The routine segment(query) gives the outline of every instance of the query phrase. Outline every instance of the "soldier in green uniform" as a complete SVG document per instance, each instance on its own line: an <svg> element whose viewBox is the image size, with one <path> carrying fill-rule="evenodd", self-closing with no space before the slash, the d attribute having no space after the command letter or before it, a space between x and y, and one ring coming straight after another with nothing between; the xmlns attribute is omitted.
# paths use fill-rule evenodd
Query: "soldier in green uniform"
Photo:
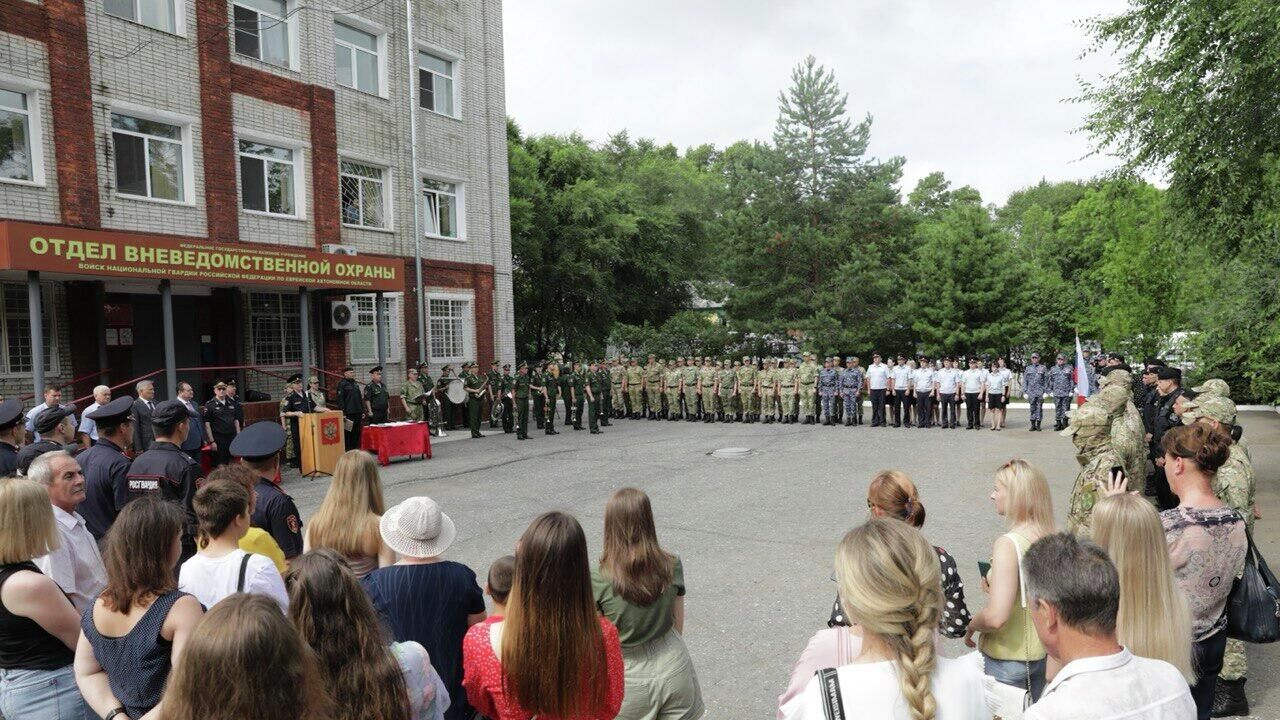
<svg viewBox="0 0 1280 720"><path fill-rule="evenodd" d="M816 400L815 396L819 370L812 353L805 353L804 362L797 371L797 377L799 398L799 414L803 419L803 424L814 424L816 420Z"/></svg>
<svg viewBox="0 0 1280 720"><path fill-rule="evenodd" d="M626 413L632 420L641 418L643 374L636 358L630 358L624 372L624 382L623 391L626 397Z"/></svg>
<svg viewBox="0 0 1280 720"><path fill-rule="evenodd" d="M714 407L715 403L714 394L717 372L712 359L709 355L704 361L698 372L698 407L699 417L706 423L714 422Z"/></svg>
<svg viewBox="0 0 1280 720"><path fill-rule="evenodd" d="M656 356L651 354L644 370L644 384L645 398L647 402L647 416L649 420L657 420L661 409L661 385L663 370L662 364L656 360Z"/></svg>
<svg viewBox="0 0 1280 720"><path fill-rule="evenodd" d="M518 364L517 373L513 380L513 389L515 405L515 416L517 440L529 440L528 432L529 410L529 401L531 392L539 392L540 388L536 391L529 372L528 362L523 361Z"/></svg>
<svg viewBox="0 0 1280 720"><path fill-rule="evenodd" d="M573 407L577 399L575 388L576 379L574 375L572 365L566 361L560 361L559 366L559 381L561 398L565 409L564 426L579 425L581 420L573 415Z"/></svg>
<svg viewBox="0 0 1280 720"><path fill-rule="evenodd" d="M600 384L599 398L600 412L600 427L611 427L610 419L614 417L613 395L614 391L612 369L617 363L616 358L613 362L599 361L595 374Z"/></svg>
<svg viewBox="0 0 1280 720"><path fill-rule="evenodd" d="M545 434L550 435L560 434L554 430L554 421L556 413L556 406L560 391L559 376L559 365L553 361L547 364L547 372L543 375L545 399Z"/></svg>
<svg viewBox="0 0 1280 720"><path fill-rule="evenodd" d="M781 405L782 423L791 424L797 422L796 407L796 397L798 390L798 371L795 358L786 358L784 367L779 368L776 374Z"/></svg>
<svg viewBox="0 0 1280 720"><path fill-rule="evenodd" d="M1070 412L1068 426L1060 434L1071 437L1077 451L1076 458L1081 468L1070 495L1067 525L1068 531L1081 535L1089 534L1092 510L1110 481L1110 472L1113 467L1124 467L1122 459L1111 445L1112 416L1106 407L1099 403L1088 403Z"/></svg>
<svg viewBox="0 0 1280 720"><path fill-rule="evenodd" d="M545 361L530 368L529 373L533 406L533 414L537 429L543 429L545 424L545 410L546 396L545 387L546 365Z"/></svg>
<svg viewBox="0 0 1280 720"><path fill-rule="evenodd" d="M776 377L779 363L770 358L765 358L763 369L758 374L757 382L759 389L760 415L764 424L770 424L774 422L777 414L777 400Z"/></svg>
<svg viewBox="0 0 1280 720"><path fill-rule="evenodd" d="M692 422L696 420L697 410L697 394L699 369L697 359L692 357L687 359L684 367L680 368L681 380L681 405L685 421Z"/></svg>
<svg viewBox="0 0 1280 720"><path fill-rule="evenodd" d="M571 381L571 390L573 402L573 430L583 430L583 415L586 398L587 378L580 361L574 361L570 375ZM567 401L566 397L566 407L568 407Z"/></svg>
<svg viewBox="0 0 1280 720"><path fill-rule="evenodd" d="M607 372L603 372L600 363L594 363L588 370L584 384L587 400L588 425L591 434L601 434L599 423L603 403L607 397L609 390L609 381Z"/></svg>
<svg viewBox="0 0 1280 720"><path fill-rule="evenodd" d="M467 411L468 425L473 439L483 437L480 431L480 420L486 385L485 379L476 372L477 366L476 362L468 362L463 365L462 377L464 384L464 388L468 394L467 401Z"/></svg>
<svg viewBox="0 0 1280 720"><path fill-rule="evenodd" d="M457 409L455 405L448 397L447 391L453 380L453 369L451 365L447 364L442 367L441 375L436 384L436 396L440 403L444 422L444 430L452 430L456 428L456 419Z"/></svg>
<svg viewBox="0 0 1280 720"><path fill-rule="evenodd" d="M678 421L680 417L680 396L682 376L683 358L678 358L665 366L662 379L662 389L665 399L667 409L666 420L671 421Z"/></svg>
<svg viewBox="0 0 1280 720"><path fill-rule="evenodd" d="M501 402L500 387L501 389L501 373L499 369L499 361L495 359L491 363L491 367L485 377L485 388L489 406L490 429L495 429L499 426L493 421L492 414L492 406Z"/></svg>
<svg viewBox="0 0 1280 720"><path fill-rule="evenodd" d="M732 423L734 419L734 399L738 393L737 382L737 377L730 360L723 360L722 368L717 376L717 387L718 409L720 416L720 421L724 423Z"/></svg>
<svg viewBox="0 0 1280 720"><path fill-rule="evenodd" d="M405 420L411 422L421 422L424 416L423 401L425 390L423 383L419 379L419 369L410 366L407 371L407 377L400 393L400 397L405 413Z"/></svg>
<svg viewBox="0 0 1280 720"><path fill-rule="evenodd" d="M737 370L737 376L740 401L744 423L754 423L758 418L759 409L758 380L758 370L755 362L748 356L743 356L742 364Z"/></svg>
<svg viewBox="0 0 1280 720"><path fill-rule="evenodd" d="M611 383L610 406L610 414L612 418L619 419L625 416L625 395L626 357L614 358L608 369Z"/></svg>
<svg viewBox="0 0 1280 720"><path fill-rule="evenodd" d="M499 382L500 400L503 406L502 428L505 434L514 433L514 403L512 395L514 388L514 377L510 372L510 364L504 364Z"/></svg>
<svg viewBox="0 0 1280 720"><path fill-rule="evenodd" d="M364 388L363 398L365 407L365 413L370 419L371 424L380 424L388 422L389 398L389 392L382 380L383 366L376 366L369 371L370 381Z"/></svg>

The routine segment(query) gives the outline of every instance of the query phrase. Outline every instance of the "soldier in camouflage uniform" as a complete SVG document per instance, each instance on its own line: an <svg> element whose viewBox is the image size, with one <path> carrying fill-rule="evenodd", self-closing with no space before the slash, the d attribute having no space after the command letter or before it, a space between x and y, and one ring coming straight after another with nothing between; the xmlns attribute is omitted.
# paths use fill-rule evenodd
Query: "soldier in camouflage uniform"
<svg viewBox="0 0 1280 720"><path fill-rule="evenodd" d="M1239 512L1245 520L1247 531L1252 532L1255 519L1256 478L1250 460L1239 444L1232 442L1228 459L1218 470L1213 479L1212 489L1216 497ZM1249 714L1249 707L1244 691L1248 668L1244 642L1229 638L1214 697L1213 716L1218 717ZM1226 382L1210 380L1200 387L1206 389L1192 401L1184 402L1181 419L1184 424L1196 422L1207 424L1228 435L1235 425L1237 411L1235 403L1227 397L1216 394L1225 390Z"/></svg>
<svg viewBox="0 0 1280 720"><path fill-rule="evenodd" d="M736 370L739 395L743 416L743 421L747 423L754 423L758 419L759 407L758 384L758 376L759 372L756 364L750 356L743 356L741 366Z"/></svg>
<svg viewBox="0 0 1280 720"><path fill-rule="evenodd" d="M1055 431L1060 431L1067 426L1067 413L1070 408L1071 398L1074 393L1074 386L1071 367L1066 364L1066 358L1064 354L1058 354L1056 358L1056 364L1048 370L1046 381L1049 394L1053 397L1055 406Z"/></svg>
<svg viewBox="0 0 1280 720"><path fill-rule="evenodd" d="M640 419L642 414L643 369L639 367L636 358L631 358L624 374L625 385L624 389L627 399L627 411L632 419Z"/></svg>
<svg viewBox="0 0 1280 720"><path fill-rule="evenodd" d="M812 353L805 353L804 361L797 370L799 413L803 424L814 424L816 420L816 388L820 369L817 364Z"/></svg>
<svg viewBox="0 0 1280 720"><path fill-rule="evenodd" d="M689 358L684 367L680 369L681 377L681 400L684 417L687 422L695 422L698 409L698 395L697 390L699 383L699 364L697 358Z"/></svg>
<svg viewBox="0 0 1280 720"><path fill-rule="evenodd" d="M680 389L682 377L683 358L677 358L667 365L663 373L662 388L667 406L666 417L667 421L678 421L680 417Z"/></svg>
<svg viewBox="0 0 1280 720"><path fill-rule="evenodd" d="M608 372L610 379L610 417L615 418L622 418L625 414L625 402L623 389L626 371L626 358L617 358L609 365Z"/></svg>
<svg viewBox="0 0 1280 720"><path fill-rule="evenodd" d="M1099 391L1088 399L1084 405L1102 406L1112 419L1110 443L1114 451L1122 460L1121 464L1131 483L1137 483L1136 478L1145 478L1146 458L1147 454L1141 415L1131 401L1131 375L1122 365L1105 369L1099 380Z"/></svg>
<svg viewBox="0 0 1280 720"><path fill-rule="evenodd" d="M817 390L821 400L821 421L823 425L834 425L834 403L838 388L839 379L838 374L833 366L832 359L829 357L824 359L824 363L818 374L817 385Z"/></svg>
<svg viewBox="0 0 1280 720"><path fill-rule="evenodd" d="M864 382L864 371L860 366L858 357L848 357L845 362L847 367L839 376L839 390L842 401L843 422L845 426L861 425L863 421L861 395Z"/></svg>
<svg viewBox="0 0 1280 720"><path fill-rule="evenodd" d="M699 369L698 378L698 394L701 417L704 423L715 422L715 388L718 372L711 357L705 357L703 366Z"/></svg>
<svg viewBox="0 0 1280 720"><path fill-rule="evenodd" d="M656 356L650 354L648 363L644 369L644 389L647 406L647 419L652 420L657 420L661 409L661 385L664 368L662 362L656 360Z"/></svg>
<svg viewBox="0 0 1280 720"><path fill-rule="evenodd" d="M1029 404L1030 431L1039 431L1042 420L1042 403L1048 384L1048 372L1044 365L1040 363L1040 355L1034 352L1031 356L1031 364L1025 367L1023 379L1023 393Z"/></svg>
<svg viewBox="0 0 1280 720"><path fill-rule="evenodd" d="M1081 467L1070 496L1067 526L1068 531L1081 535L1088 535L1093 507L1100 498L1109 480L1111 467L1124 465L1120 457L1112 448L1111 441L1112 416L1102 404L1087 404L1069 413L1069 425L1060 433L1071 437L1077 450L1076 458Z"/></svg>
<svg viewBox="0 0 1280 720"><path fill-rule="evenodd" d="M722 364L722 368L717 374L716 394L718 401L718 410L721 422L730 423L734 422L734 398L739 393L736 385L737 377L730 360L726 359Z"/></svg>
<svg viewBox="0 0 1280 720"><path fill-rule="evenodd" d="M763 364L764 366L757 376L760 398L762 423L770 424L776 421L778 411L777 391L776 387L778 367L779 363L771 358L766 358Z"/></svg>
<svg viewBox="0 0 1280 720"><path fill-rule="evenodd" d="M779 395L781 403L782 423L787 424L796 423L798 419L797 414L798 370L795 358L787 358L784 366L778 370L776 376L778 381Z"/></svg>

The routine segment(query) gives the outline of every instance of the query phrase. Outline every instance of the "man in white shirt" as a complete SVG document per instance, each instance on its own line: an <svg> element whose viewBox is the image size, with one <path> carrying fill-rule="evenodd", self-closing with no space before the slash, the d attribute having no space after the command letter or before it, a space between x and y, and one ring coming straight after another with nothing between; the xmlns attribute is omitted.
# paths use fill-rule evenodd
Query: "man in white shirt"
<svg viewBox="0 0 1280 720"><path fill-rule="evenodd" d="M958 427L957 416L958 407L957 400L960 378L960 373L953 365L953 358L945 357L942 362L943 367L938 373L936 380L936 385L940 406L940 419L941 427L945 429L954 429Z"/></svg>
<svg viewBox="0 0 1280 720"><path fill-rule="evenodd" d="M61 402L61 392L59 388L52 386L47 386L44 391L44 402L32 408L26 415L25 426L30 442L37 442L41 440L41 436L35 426L35 419L45 409L59 405Z"/></svg>
<svg viewBox="0 0 1280 720"><path fill-rule="evenodd" d="M890 378L890 368L882 362L880 354L876 353L873 357L873 363L867 368L866 380L873 410L872 427L882 427L886 426L885 407L885 400Z"/></svg>
<svg viewBox="0 0 1280 720"><path fill-rule="evenodd" d="M932 405L936 390L935 385L935 371L932 364L927 357L921 356L919 363L919 367L912 372L911 382L916 401L916 408L917 426L922 429L932 427L933 410Z"/></svg>
<svg viewBox="0 0 1280 720"><path fill-rule="evenodd" d="M911 401L910 394L911 370L908 366L905 356L899 355L897 359L897 364L891 368L891 385L894 422L894 427L912 427L911 416Z"/></svg>
<svg viewBox="0 0 1280 720"><path fill-rule="evenodd" d="M967 424L965 429L972 430L981 428L981 407L986 371L982 369L979 359L975 357L969 357L969 368L961 374L961 385L965 398Z"/></svg>
<svg viewBox="0 0 1280 720"><path fill-rule="evenodd" d="M78 432L87 437L89 441L82 444L86 447L90 446L99 439L96 422L88 416L93 412L111 401L111 389L104 385L98 385L93 390L94 403L84 410L78 428Z"/></svg>
<svg viewBox="0 0 1280 720"><path fill-rule="evenodd" d="M60 547L34 561L41 572L53 579L70 598L78 612L83 612L106 585L107 577L96 541L88 530L84 519L75 509L85 498L85 479L76 460L68 452L57 450L42 454L33 461L27 472L27 477L44 485L49 495L61 541Z"/></svg>
<svg viewBox="0 0 1280 720"><path fill-rule="evenodd" d="M1032 545L1022 558L1027 590L1032 602L1030 615L1036 631L1049 655L1061 668L1038 700L1022 715L1027 720L1189 720L1196 717L1196 707L1186 680L1174 666L1164 661L1138 657L1119 644L1115 631L1119 604L1119 581L1117 571L1105 552L1092 543L1066 532L1046 536Z"/></svg>

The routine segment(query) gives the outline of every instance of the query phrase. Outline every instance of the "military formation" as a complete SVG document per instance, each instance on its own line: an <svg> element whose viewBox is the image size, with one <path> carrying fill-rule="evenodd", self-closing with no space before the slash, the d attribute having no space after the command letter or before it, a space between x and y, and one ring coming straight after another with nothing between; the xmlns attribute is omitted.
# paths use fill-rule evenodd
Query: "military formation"
<svg viewBox="0 0 1280 720"><path fill-rule="evenodd" d="M1204 423L1232 438L1229 459L1215 474L1212 487L1217 498L1240 513L1251 533L1256 515L1255 499L1256 479L1228 383L1220 379L1210 379L1191 389L1182 388L1182 371L1154 358L1146 360L1137 374L1116 355L1098 373L1098 390L1082 406L1069 412L1069 423L1063 434L1072 437L1080 466L1069 500L1068 530L1087 534L1094 505L1101 499L1115 469L1121 468L1131 487L1139 487L1161 511L1176 507L1179 499L1169 490L1160 443L1166 431L1180 424ZM1229 638L1214 700L1213 717L1248 715L1248 704L1244 692L1247 664L1243 642Z"/></svg>

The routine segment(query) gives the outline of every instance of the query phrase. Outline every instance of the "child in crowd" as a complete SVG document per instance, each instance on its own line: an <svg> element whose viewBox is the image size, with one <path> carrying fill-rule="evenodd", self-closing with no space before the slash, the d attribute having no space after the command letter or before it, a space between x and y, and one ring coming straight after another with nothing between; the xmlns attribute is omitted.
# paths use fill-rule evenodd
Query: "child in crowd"
<svg viewBox="0 0 1280 720"><path fill-rule="evenodd" d="M288 613L288 597L282 577L274 562L266 556L248 553L239 548L239 542L249 529L252 499L245 487L231 479L221 479L207 484L196 493L193 504L198 522L197 542L199 549L196 555L183 563L179 575L179 589L195 596L205 608L209 608L228 596L238 592L261 593L276 601L284 612Z"/></svg>

